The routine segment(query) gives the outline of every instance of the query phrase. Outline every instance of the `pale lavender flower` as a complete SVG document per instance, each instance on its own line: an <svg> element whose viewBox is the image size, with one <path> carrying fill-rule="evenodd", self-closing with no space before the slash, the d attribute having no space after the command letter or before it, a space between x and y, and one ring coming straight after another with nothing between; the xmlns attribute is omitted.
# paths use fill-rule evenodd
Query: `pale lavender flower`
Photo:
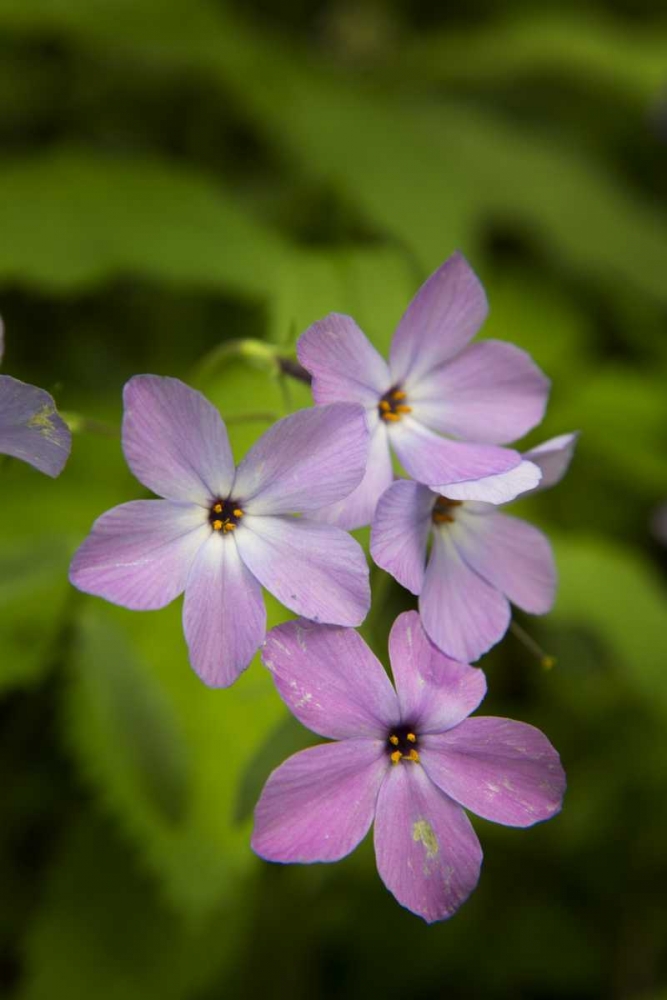
<svg viewBox="0 0 667 1000"><path fill-rule="evenodd" d="M310 619L344 625L359 625L368 611L370 600L367 563L361 547L344 530L300 516L346 495L359 483L365 469L369 438L360 406L337 404L298 412L276 423L257 441L236 469L225 426L218 412L204 396L177 379L143 375L132 378L124 389L123 448L130 468L140 482L165 499L127 502L102 515L74 557L69 577L76 587L136 611L163 608L185 590L183 620L192 666L206 684L228 687L247 666L265 637L266 621L262 585L293 611Z"/></svg>
<svg viewBox="0 0 667 1000"><path fill-rule="evenodd" d="M380 878L401 904L430 922L449 918L477 886L482 858L481 847L464 809L506 826L527 827L552 817L560 808L566 780L556 751L540 731L524 723L489 717L467 718L483 699L487 685L482 671L447 658L428 640L416 611L399 615L390 633L389 650L396 691L379 662L356 631L292 621L270 631L262 655L288 708L311 730L336 742L318 745L292 756L270 775L256 808L252 847L261 857L274 862L332 862L352 852L374 823L375 854Z"/></svg>
<svg viewBox="0 0 667 1000"><path fill-rule="evenodd" d="M59 476L69 456L71 448L71 432L57 412L53 398L44 390L6 375L0 375L0 453L22 460L51 477ZM4 328L0 318L0 362L4 353Z"/></svg>
<svg viewBox="0 0 667 1000"><path fill-rule="evenodd" d="M390 444L409 476L441 492L456 490L458 498L501 503L538 484L539 470L513 450L497 447L521 437L543 419L550 383L526 352L508 343L492 340L468 344L486 318L488 307L483 287L462 255L455 253L427 280L408 307L394 335L388 365L350 317L333 313L310 327L298 340L298 359L311 375L315 402L351 401L364 405L371 437L368 467L362 483L352 495L317 516L350 529L370 523L379 497L393 480Z"/></svg>
<svg viewBox="0 0 667 1000"><path fill-rule="evenodd" d="M544 533L525 521L502 513L490 503L457 500L409 480L397 480L383 495L378 504L371 531L371 553L375 562L419 598L419 609L426 632L441 650L456 659L474 661L503 637L511 620L510 601L528 613L544 614L552 607L557 579L551 546ZM572 456L577 434L567 434L554 438L526 453L525 458L539 466L543 474L538 490L554 485L564 476Z"/></svg>

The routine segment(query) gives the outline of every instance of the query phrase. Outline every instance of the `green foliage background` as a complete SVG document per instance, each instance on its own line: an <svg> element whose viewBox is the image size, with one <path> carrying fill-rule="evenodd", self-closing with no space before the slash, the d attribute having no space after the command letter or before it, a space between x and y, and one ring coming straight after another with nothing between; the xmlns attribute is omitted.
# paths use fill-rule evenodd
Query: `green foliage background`
<svg viewBox="0 0 667 1000"><path fill-rule="evenodd" d="M431 3L390 0L0 0L0 308L7 327L6 372L48 388L79 429L67 471L54 483L18 462L3 463L0 502L0 995L11 1000L214 1000L227 996L354 997L616 998L665 1000L666 969L667 672L666 551L651 533L651 517L667 496L667 11L658 0ZM484 710L530 721L546 731L561 752L570 778L565 811L546 826L519 832L476 822L486 853L481 886L453 921L429 928L397 906L378 880L369 843L339 865L284 869L259 863L248 847L253 802L272 766L310 739L286 714L258 661L231 691L207 691L188 669L178 603L162 612L134 614L73 592L66 581L70 555L102 510L143 493L124 465L118 434L122 382L142 370L175 375L201 387L220 407L239 455L275 417L309 402L303 387L281 381L264 358L229 349L238 338L260 338L290 354L299 331L331 310L351 313L383 350L404 307L422 280L458 246L467 254L487 287L493 312L482 333L528 348L555 383L547 421L528 443L574 428L583 432L571 473L559 488L520 506L554 538L561 579L557 607L545 620L520 620L559 661L548 674L511 635L483 661L491 690ZM382 655L390 623L409 597L375 572L375 602L364 633ZM272 623L287 614L270 602Z"/></svg>

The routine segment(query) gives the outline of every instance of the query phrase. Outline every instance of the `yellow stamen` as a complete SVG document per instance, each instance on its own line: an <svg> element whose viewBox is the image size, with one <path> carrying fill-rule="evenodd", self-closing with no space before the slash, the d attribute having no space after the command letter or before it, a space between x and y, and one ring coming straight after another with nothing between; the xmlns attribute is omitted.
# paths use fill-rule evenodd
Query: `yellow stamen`
<svg viewBox="0 0 667 1000"><path fill-rule="evenodd" d="M390 755L391 757L392 764L398 764L403 756L400 750L396 750Z"/></svg>
<svg viewBox="0 0 667 1000"><path fill-rule="evenodd" d="M385 411L383 414L383 419L387 421L396 421L400 420L400 415L396 413L393 413Z"/></svg>
<svg viewBox="0 0 667 1000"><path fill-rule="evenodd" d="M212 523L212 528L217 531L220 531L223 527L223 521L219 520L214 520Z"/></svg>
<svg viewBox="0 0 667 1000"><path fill-rule="evenodd" d="M223 508L222 504L218 502L213 507L213 511L216 513L221 513L223 509Z"/></svg>
<svg viewBox="0 0 667 1000"><path fill-rule="evenodd" d="M406 754L406 759L415 762L419 762L420 760L419 755L416 749L412 748L407 756Z"/></svg>
<svg viewBox="0 0 667 1000"><path fill-rule="evenodd" d="M451 515L443 511L436 508L433 513L432 518L434 522L439 523L453 523L454 519Z"/></svg>
<svg viewBox="0 0 667 1000"><path fill-rule="evenodd" d="M236 525L228 521L226 521L223 526L223 531L227 532L235 530L236 526Z"/></svg>
<svg viewBox="0 0 667 1000"><path fill-rule="evenodd" d="M411 733L408 733L406 737L409 742L414 743L416 742L417 738L415 734L410 732Z"/></svg>
<svg viewBox="0 0 667 1000"><path fill-rule="evenodd" d="M392 408L391 407L389 402L385 400L381 400L379 404L381 410L386 411L384 412L388 411Z"/></svg>
<svg viewBox="0 0 667 1000"><path fill-rule="evenodd" d="M399 414L404 413L411 413L413 408L407 405L401 404L395 407L395 412Z"/></svg>
<svg viewBox="0 0 667 1000"><path fill-rule="evenodd" d="M399 740L398 736L394 735L390 736L389 741L395 746L399 745Z"/></svg>
<svg viewBox="0 0 667 1000"><path fill-rule="evenodd" d="M237 517L238 518L242 517L244 513L240 508L237 508L233 510L233 516Z"/></svg>
<svg viewBox="0 0 667 1000"><path fill-rule="evenodd" d="M392 394L392 398L398 400L406 398L407 393L405 391L396 389Z"/></svg>

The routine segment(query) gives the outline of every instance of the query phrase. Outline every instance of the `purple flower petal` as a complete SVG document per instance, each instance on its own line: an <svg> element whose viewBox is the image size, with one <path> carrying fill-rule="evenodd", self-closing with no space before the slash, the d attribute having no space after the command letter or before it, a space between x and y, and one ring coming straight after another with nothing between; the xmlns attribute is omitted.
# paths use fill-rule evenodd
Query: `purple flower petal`
<svg viewBox="0 0 667 1000"><path fill-rule="evenodd" d="M457 519L453 534L457 549L469 566L480 576L504 594L512 603L533 614L545 614L553 606L556 584L556 570L552 550L548 539L539 529L520 519L492 511L486 514L469 514L464 510Z"/></svg>
<svg viewBox="0 0 667 1000"><path fill-rule="evenodd" d="M152 375L138 375L129 380L124 389L123 447L127 462L136 478L155 493L175 501L191 501L207 506L213 498L227 498L234 480L234 464L225 426L217 410L203 395L177 379Z"/></svg>
<svg viewBox="0 0 667 1000"><path fill-rule="evenodd" d="M518 452L497 446L474 444L450 440L442 437L410 417L406 417L390 426L389 431L390 442L407 473L417 481L445 493L451 484L476 480L506 472L519 465L522 460Z"/></svg>
<svg viewBox="0 0 667 1000"><path fill-rule="evenodd" d="M462 500L474 502L482 502L494 505L504 504L537 487L541 478L541 469L534 463L523 460L514 468L507 472L468 482L446 485L446 495L453 500Z"/></svg>
<svg viewBox="0 0 667 1000"><path fill-rule="evenodd" d="M302 334L297 343L298 360L312 376L313 397L318 404L340 401L358 402L368 407L377 406L379 399L391 386L388 366L353 319L344 315L333 313L313 324Z"/></svg>
<svg viewBox="0 0 667 1000"><path fill-rule="evenodd" d="M194 504L178 504L163 500L140 500L123 504L108 511L96 520L90 534L77 551L71 564L69 578L77 588L133 610L152 610L166 606L184 590L193 559L211 533L205 510Z"/></svg>
<svg viewBox="0 0 667 1000"><path fill-rule="evenodd" d="M575 432L558 436L547 441L526 452L524 457L539 466L542 472L542 478L538 489L544 489L555 485L563 478L571 462L579 434Z"/></svg>
<svg viewBox="0 0 667 1000"><path fill-rule="evenodd" d="M192 666L206 684L213 687L226 687L232 684L247 667L265 637L266 615L261 586L244 564L239 554L234 537L226 536L213 532L199 551L192 565L187 582L183 612L183 623Z"/></svg>
<svg viewBox="0 0 667 1000"><path fill-rule="evenodd" d="M398 902L430 923L450 917L468 897L478 882L483 853L476 835L463 809L440 791L429 779L419 764L404 762L392 767L381 786L377 801L374 834L375 851L380 877Z"/></svg>
<svg viewBox="0 0 667 1000"><path fill-rule="evenodd" d="M362 406L346 403L336 403L297 412L277 422L257 441L238 467L234 490L235 496L250 514L280 514L313 511L346 497L359 485L365 472L368 455L369 436Z"/></svg>
<svg viewBox="0 0 667 1000"><path fill-rule="evenodd" d="M59 476L71 451L71 435L69 429L57 412L54 400L46 391L3 374L0 378L0 452L21 460L52 477Z"/></svg>
<svg viewBox="0 0 667 1000"><path fill-rule="evenodd" d="M429 735L420 740L420 756L425 772L446 794L481 817L510 826L524 827L548 819L560 810L566 782L558 754L546 737L538 730L530 725L501 718L475 717L464 721L458 727L440 735Z"/></svg>
<svg viewBox="0 0 667 1000"><path fill-rule="evenodd" d="M282 516L275 517L247 515L234 535L241 557L254 576L284 605L304 617L323 623L356 626L364 620L370 605L369 573L364 552L355 540L340 528L302 518Z"/></svg>
<svg viewBox="0 0 667 1000"><path fill-rule="evenodd" d="M486 692L486 678L481 670L449 659L428 639L418 614L412 611L401 614L394 623L389 638L389 653L403 722L419 731L420 735L424 733L440 733L457 725L479 706Z"/></svg>
<svg viewBox="0 0 667 1000"><path fill-rule="evenodd" d="M511 344L493 340L470 344L457 357L424 375L410 392L409 401L416 419L436 431L472 442L505 444L520 438L539 423L544 416L550 385L548 380L526 352Z"/></svg>
<svg viewBox="0 0 667 1000"><path fill-rule="evenodd" d="M393 337L390 355L390 369L393 382L409 389L418 385L419 380L427 373L450 359L465 347L482 325L488 312L488 305L483 287L463 256L457 252L452 255L422 286L406 310Z"/></svg>
<svg viewBox="0 0 667 1000"><path fill-rule="evenodd" d="M342 742L316 746L294 755L272 773L267 782L255 810L255 823L251 845L256 854L270 861L307 863L336 861L350 853L361 841L369 830L373 818L378 791L389 766L383 742L366 739L350 739Z"/></svg>
<svg viewBox="0 0 667 1000"><path fill-rule="evenodd" d="M409 480L398 480L386 490L378 503L372 525L370 549L374 562L393 576L400 583L414 594L420 594L423 584L426 562L427 541L432 522L431 518L436 497L429 488Z"/></svg>
<svg viewBox="0 0 667 1000"><path fill-rule="evenodd" d="M301 723L322 736L337 739L362 736L386 740L389 728L399 717L398 703L392 684L380 663L357 632L349 628L317 625L303 620L283 624L269 631L262 654L263 662L272 673L280 696Z"/></svg>
<svg viewBox="0 0 667 1000"><path fill-rule="evenodd" d="M347 530L353 530L370 524L380 498L394 478L386 426L376 415L368 413L367 421L371 426L371 434L369 454L365 474L360 484L350 495L334 504L316 511L313 515L317 520L334 524Z"/></svg>
<svg viewBox="0 0 667 1000"><path fill-rule="evenodd" d="M463 560L454 543L449 527L434 531L432 547L419 604L423 625L428 636L441 650L454 659L464 662L474 661L501 639L507 629L510 619L509 603L503 594L480 577Z"/></svg>

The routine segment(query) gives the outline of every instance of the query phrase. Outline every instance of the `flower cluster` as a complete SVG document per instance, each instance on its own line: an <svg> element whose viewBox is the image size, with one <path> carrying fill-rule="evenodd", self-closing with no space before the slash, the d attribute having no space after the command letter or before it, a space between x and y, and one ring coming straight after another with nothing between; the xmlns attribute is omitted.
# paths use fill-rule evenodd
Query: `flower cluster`
<svg viewBox="0 0 667 1000"><path fill-rule="evenodd" d="M76 587L133 610L161 609L184 591L183 624L192 666L207 685L224 688L234 682L260 648L282 698L303 724L332 741L295 755L270 776L257 807L252 845L260 856L279 862L334 861L352 851L375 821L375 847L379 874L399 902L428 921L446 919L467 898L478 880L482 851L464 809L509 826L530 826L560 809L565 779L556 752L543 735L523 722L470 716L487 688L482 670L468 665L501 639L510 622L510 602L531 613L544 614L554 601L555 571L549 542L536 528L500 511L515 497L558 482L570 461L576 436L565 434L523 454L506 446L538 425L545 411L550 383L524 351L496 340L470 343L487 315L484 288L462 256L456 253L423 285L398 325L386 363L350 317L334 314L308 328L298 341L298 360L310 375L315 405L276 422L235 467L224 423L216 409L199 393L174 378L136 375L124 390L123 447L130 469L159 499L127 502L101 515L74 557L69 576ZM390 634L390 655L396 690L357 632L371 605L365 552L347 531L370 524L373 561L419 598L419 610L398 617ZM299 618L266 634L263 586ZM406 476L396 475L392 451Z"/></svg>

